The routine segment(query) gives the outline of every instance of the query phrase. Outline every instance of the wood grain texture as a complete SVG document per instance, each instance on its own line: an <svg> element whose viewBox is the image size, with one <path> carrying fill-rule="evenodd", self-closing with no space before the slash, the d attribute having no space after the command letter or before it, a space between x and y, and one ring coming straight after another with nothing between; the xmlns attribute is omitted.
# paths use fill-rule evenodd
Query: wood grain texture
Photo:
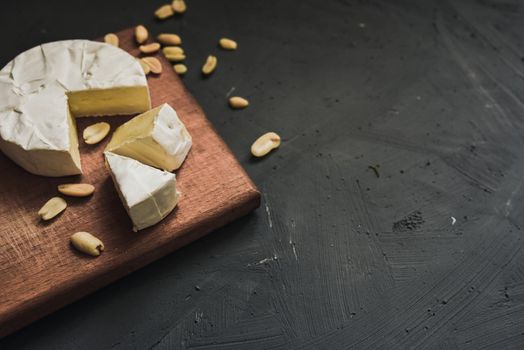
<svg viewBox="0 0 524 350"><path fill-rule="evenodd" d="M170 64L159 56L165 70L160 76L150 75L149 80L153 107L168 101L175 109L193 137L193 146L184 164L177 172L178 187L183 196L174 212L159 224L138 233L132 232L132 225L120 201L104 163L102 152L109 138L97 145L87 145L79 140L84 175L64 178L46 178L29 174L3 155L0 155L0 223L0 273L2 284L0 291L0 337L7 334L63 306L72 302L234 220L259 206L260 194L230 151L208 122L201 109L174 73ZM69 206L63 214L48 223L40 222L36 212L50 197L58 195L57 185L71 182L88 182L97 186L94 195L88 199L66 198ZM70 247L69 236L79 230L91 232L104 242L106 250L99 258L92 258L79 254ZM138 50L132 39L132 29L118 33L121 47L138 56ZM82 118L77 120L78 134L87 126L99 118ZM128 117L102 118L111 124L112 130L130 118Z"/></svg>

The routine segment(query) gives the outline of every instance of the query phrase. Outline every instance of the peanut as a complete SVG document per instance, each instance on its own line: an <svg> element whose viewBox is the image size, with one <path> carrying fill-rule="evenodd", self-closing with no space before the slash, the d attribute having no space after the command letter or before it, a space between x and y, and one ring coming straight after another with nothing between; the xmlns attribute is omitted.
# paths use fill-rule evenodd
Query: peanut
<svg viewBox="0 0 524 350"><path fill-rule="evenodd" d="M234 96L229 99L229 104L232 108L237 109L239 109L246 108L249 104L248 100L238 96Z"/></svg>
<svg viewBox="0 0 524 350"><path fill-rule="evenodd" d="M63 184L58 186L58 191L63 194L66 195L74 197L85 197L90 195L94 192L95 188L93 185L85 183L80 183L82 184Z"/></svg>
<svg viewBox="0 0 524 350"><path fill-rule="evenodd" d="M219 44L223 49L228 50L236 50L238 45L237 44L234 40L226 38L222 38L219 40Z"/></svg>
<svg viewBox="0 0 524 350"><path fill-rule="evenodd" d="M86 144L94 144L98 143L105 138L108 134L110 130L110 125L106 122L100 122L91 125L85 128L83 132L83 137Z"/></svg>
<svg viewBox="0 0 524 350"><path fill-rule="evenodd" d="M185 13L187 9L187 6L184 0L173 0L172 4L171 6L175 13Z"/></svg>
<svg viewBox="0 0 524 350"><path fill-rule="evenodd" d="M55 217L59 214L66 209L67 205L66 201L60 197L53 197L45 203L43 207L38 211L38 214L42 220L46 221L51 219Z"/></svg>
<svg viewBox="0 0 524 350"><path fill-rule="evenodd" d="M180 62L185 60L186 58L187 57L183 54L175 54L171 55L167 55L165 56L169 61L176 62Z"/></svg>
<svg viewBox="0 0 524 350"><path fill-rule="evenodd" d="M160 61L157 58L153 57L146 57L142 58L142 60L144 63L148 65L152 73L159 74L162 72L162 65Z"/></svg>
<svg viewBox="0 0 524 350"><path fill-rule="evenodd" d="M148 30L142 25L138 25L135 29L135 38L137 42L137 43L141 44L145 42L148 39L149 35Z"/></svg>
<svg viewBox="0 0 524 350"><path fill-rule="evenodd" d="M102 241L88 232L77 232L72 235L70 239L73 246L78 250L86 254L93 256L99 256L104 249L104 245Z"/></svg>
<svg viewBox="0 0 524 350"><path fill-rule="evenodd" d="M162 49L164 55L182 54L184 54L184 49L178 46L167 46Z"/></svg>
<svg viewBox="0 0 524 350"><path fill-rule="evenodd" d="M251 152L253 156L258 157L262 157L266 155L271 151L279 147L281 142L281 139L279 135L273 132L269 132L259 137L252 145L251 148Z"/></svg>
<svg viewBox="0 0 524 350"><path fill-rule="evenodd" d="M202 68L202 73L206 75L208 75L212 73L216 68L217 64L217 59L215 56L209 55L205 63Z"/></svg>
<svg viewBox="0 0 524 350"><path fill-rule="evenodd" d="M114 46L117 47L119 46L119 39L117 35L113 33L107 33L104 38L104 42Z"/></svg>
<svg viewBox="0 0 524 350"><path fill-rule="evenodd" d="M174 12L172 6L167 4L158 8L155 12L155 16L159 19L165 19L174 15Z"/></svg>
<svg viewBox="0 0 524 350"><path fill-rule="evenodd" d="M173 66L175 71L178 75L184 75L187 71L187 67L183 64L177 64Z"/></svg>
<svg viewBox="0 0 524 350"><path fill-rule="evenodd" d="M137 60L142 68L142 69L146 75L150 73L151 69L142 59L138 58L137 59Z"/></svg>
<svg viewBox="0 0 524 350"><path fill-rule="evenodd" d="M162 33L157 36L157 39L161 44L166 45L179 45L182 43L181 38L177 35L176 34Z"/></svg>
<svg viewBox="0 0 524 350"><path fill-rule="evenodd" d="M139 46L139 50L143 53L148 54L157 52L160 48L160 44L155 42L145 45L143 45Z"/></svg>

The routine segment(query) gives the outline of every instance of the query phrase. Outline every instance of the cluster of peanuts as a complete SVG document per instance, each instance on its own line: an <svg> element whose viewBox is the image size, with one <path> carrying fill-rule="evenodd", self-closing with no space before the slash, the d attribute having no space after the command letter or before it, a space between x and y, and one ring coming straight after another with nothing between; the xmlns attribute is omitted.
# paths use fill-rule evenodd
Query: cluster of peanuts
<svg viewBox="0 0 524 350"><path fill-rule="evenodd" d="M134 31L134 38L141 54L146 56L137 59L146 75L151 73L158 75L162 73L162 63L154 55L161 50L165 58L173 64L173 69L180 77L189 70L184 63L186 56L182 45L182 40L179 35L172 33L162 33L156 36L156 41L147 43L150 36L148 29L142 25L137 25ZM98 238L87 232L77 232L71 236L71 243L77 250L92 256L99 256L104 249L104 245ZM273 132L267 132L258 138L251 146L251 154L255 157L262 157L280 146L281 140L280 136ZM39 210L38 214L42 220L46 221L55 218L67 208L67 202L61 197L53 197ZM109 123L101 122L88 127L84 130L83 137L86 144L96 144L105 138L110 130ZM58 186L58 191L63 195L75 197L87 197L92 195L95 189L92 184L63 184ZM185 0L173 0L171 4L163 5L154 12L156 18L163 20L178 14L186 13L187 7ZM208 55L201 69L202 74L206 76L210 75L215 71L218 61L216 56ZM236 109L243 109L249 106L249 100L239 96L231 96L228 101L231 108ZM220 38L217 44L224 50L232 51L237 50L238 45L235 40L228 38ZM119 37L113 33L107 33L103 40L108 44L119 47Z"/></svg>
<svg viewBox="0 0 524 350"><path fill-rule="evenodd" d="M143 54L154 54L161 50L165 58L170 62L174 63L173 68L178 75L183 75L187 73L188 69L184 62L186 58L184 50L181 46L182 40L179 35L172 33L162 33L157 36L154 42L147 43L150 36L147 28L141 24L135 27L134 37L139 47L139 51ZM273 132L262 135L254 142L251 148L252 155L256 157L262 157L268 154L270 151L279 147L281 141L280 136ZM171 4L162 5L153 13L157 19L162 20L169 18L177 14L184 14L187 10L187 6L184 0L173 0ZM147 57L137 58L145 73L162 74L162 64L155 56L145 56ZM203 64L201 71L203 75L211 75L216 69L218 61L216 56L209 55ZM228 101L230 107L234 109L243 109L249 107L249 101L241 96L231 96ZM221 38L218 42L219 46L224 50L232 51L237 50L238 45L235 40L228 38ZM110 33L105 36L105 42L115 46L119 46L119 41L118 36L113 33Z"/></svg>

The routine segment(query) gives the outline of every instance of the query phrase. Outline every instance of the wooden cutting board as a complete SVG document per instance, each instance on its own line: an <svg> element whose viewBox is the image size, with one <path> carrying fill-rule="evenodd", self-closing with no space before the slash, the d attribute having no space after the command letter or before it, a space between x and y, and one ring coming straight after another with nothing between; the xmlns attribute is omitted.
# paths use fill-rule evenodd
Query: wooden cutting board
<svg viewBox="0 0 524 350"><path fill-rule="evenodd" d="M79 138L84 175L51 179L29 174L0 153L0 338L98 289L244 215L258 207L260 203L260 194L228 148L209 123L200 107L184 87L169 63L158 55L163 65L162 75L148 77L153 106L166 102L175 108L193 138L193 146L183 166L177 172L177 185L183 195L176 209L161 223L137 233L132 232L132 224L119 199L104 163L102 152L108 140L90 147ZM65 212L51 222L45 223L38 220L37 211L50 198L59 194L56 190L57 184L88 181L96 186L95 195L86 199L65 198L69 205ZM105 243L105 251L98 259L84 256L71 248L69 238L76 231L91 231ZM96 121L108 121L114 129L131 117L110 117L106 118L81 118L77 120L78 134L81 135L84 128ZM120 47L138 57L138 50L133 39L133 31L129 29L119 33Z"/></svg>

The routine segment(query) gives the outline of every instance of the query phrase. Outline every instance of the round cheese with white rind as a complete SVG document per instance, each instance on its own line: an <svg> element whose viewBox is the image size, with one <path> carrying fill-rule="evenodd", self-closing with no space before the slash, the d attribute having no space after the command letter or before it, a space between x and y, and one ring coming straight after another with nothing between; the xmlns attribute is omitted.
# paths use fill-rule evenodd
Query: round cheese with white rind
<svg viewBox="0 0 524 350"><path fill-rule="evenodd" d="M84 40L68 40L43 44L21 53L4 67L0 72L0 149L15 162L31 173L47 176L64 176L82 173L74 117L110 115L125 115L139 113L149 110L151 106L146 76L136 59L123 50L108 44Z"/></svg>

